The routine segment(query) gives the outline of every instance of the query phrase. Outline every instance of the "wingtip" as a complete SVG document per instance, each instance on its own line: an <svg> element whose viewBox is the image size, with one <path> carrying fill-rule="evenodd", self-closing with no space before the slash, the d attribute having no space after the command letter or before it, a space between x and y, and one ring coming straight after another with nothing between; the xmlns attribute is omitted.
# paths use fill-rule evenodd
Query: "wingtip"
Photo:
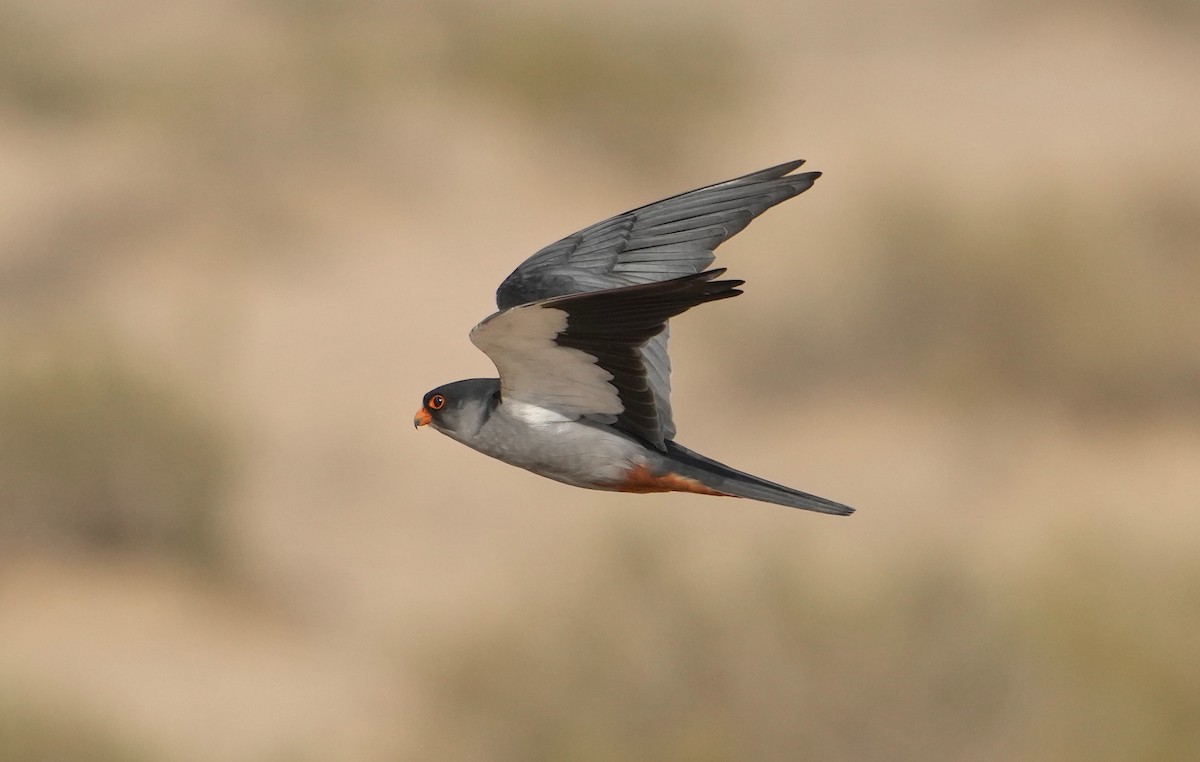
<svg viewBox="0 0 1200 762"><path fill-rule="evenodd" d="M772 168L766 172L777 172L779 177L789 176L798 169L806 164L806 159L795 159ZM822 172L815 170L810 170L803 173L806 176L810 176L814 179L821 176Z"/></svg>

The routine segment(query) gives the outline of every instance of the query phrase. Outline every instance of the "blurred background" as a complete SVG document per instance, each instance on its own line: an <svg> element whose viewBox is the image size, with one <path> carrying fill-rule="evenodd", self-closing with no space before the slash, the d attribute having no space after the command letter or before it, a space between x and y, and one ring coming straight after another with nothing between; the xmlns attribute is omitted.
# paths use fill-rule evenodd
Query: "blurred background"
<svg viewBox="0 0 1200 762"><path fill-rule="evenodd" d="M1162 760L1200 758L1200 5L1194 0L1075 2L709 2L609 0L605 3L325 0L0 0L0 759L11 760L862 760ZM674 321L675 407L682 443L733 465L859 507L849 520L691 495L628 496L577 491L490 460L409 422L425 391L446 381L493 373L466 333L493 308L493 288L527 254L581 227L642 203L798 157L825 174L812 191L770 212L721 250L719 263L748 282L747 294Z"/></svg>

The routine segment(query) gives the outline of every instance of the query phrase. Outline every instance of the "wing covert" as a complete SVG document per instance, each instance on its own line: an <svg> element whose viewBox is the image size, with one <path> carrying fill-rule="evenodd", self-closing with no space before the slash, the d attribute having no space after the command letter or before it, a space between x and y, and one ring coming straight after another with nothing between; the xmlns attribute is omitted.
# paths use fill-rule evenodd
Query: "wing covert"
<svg viewBox="0 0 1200 762"><path fill-rule="evenodd" d="M790 174L805 162L797 160L657 201L594 224L541 249L518 266L502 283L495 294L498 308L503 310L552 298L669 280L703 272L715 260L715 248L742 230L764 211L809 189L820 175L819 171ZM670 361L667 352L667 330L648 341L641 351L647 381L657 405L658 432L669 439L675 432L670 402Z"/></svg>
<svg viewBox="0 0 1200 762"><path fill-rule="evenodd" d="M665 449L663 428L642 348L665 329L667 320L698 304L736 296L742 280L714 280L725 271L718 269L671 280L552 298L503 310L488 317L471 331L471 341L491 358L500 373L501 401L540 409L543 416L568 420L588 418L614 424L660 449Z"/></svg>

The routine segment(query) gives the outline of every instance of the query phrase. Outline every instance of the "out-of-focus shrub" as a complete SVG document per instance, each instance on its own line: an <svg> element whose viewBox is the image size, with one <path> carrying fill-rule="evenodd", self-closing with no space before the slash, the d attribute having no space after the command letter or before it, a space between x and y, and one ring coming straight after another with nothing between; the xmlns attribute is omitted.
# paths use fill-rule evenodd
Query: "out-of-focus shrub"
<svg viewBox="0 0 1200 762"><path fill-rule="evenodd" d="M212 562L220 552L222 488L228 474L229 454L215 426L172 391L111 360L50 360L6 368L0 375L0 548L61 547L175 555Z"/></svg>
<svg viewBox="0 0 1200 762"><path fill-rule="evenodd" d="M50 762L56 760L69 760L73 762L134 762L151 757L122 739L100 722L59 705L18 699L7 690L0 694L0 759L27 762Z"/></svg>
<svg viewBox="0 0 1200 762"><path fill-rule="evenodd" d="M896 568L855 569L844 585L839 570L804 560L803 548L764 550L761 562L736 573L708 571L672 551L673 540L633 537L612 545L606 561L579 573L565 590L555 580L509 602L510 615L439 641L427 662L428 689L443 725L431 730L437 759L644 759L671 760L1186 759L1200 753L1200 734L1191 720L1200 709L1195 687L1200 607L1174 596L1199 584L1200 566L1188 562L1169 574L1184 583L1147 596L1144 585L1162 578L1162 568L1144 571L1120 561L1109 540L1087 535L1035 550L1028 568L1014 574L979 573L965 549L936 550Z"/></svg>
<svg viewBox="0 0 1200 762"><path fill-rule="evenodd" d="M779 371L770 379L753 379L762 389L771 384L780 395L793 397L796 385L844 380L917 388L949 400L969 401L1006 395L1051 402L1089 413L1141 413L1182 409L1200 411L1200 347L1194 326L1200 325L1200 258L1200 190L1193 181L1161 174L1121 178L1121 193L1103 194L1032 177L1022 195L961 193L937 184L882 188L863 215L871 224L864 249L853 257L875 263L857 301L840 303L837 319L799 314L787 331L763 332L731 349L753 356L729 367L760 368L769 364Z"/></svg>
<svg viewBox="0 0 1200 762"><path fill-rule="evenodd" d="M452 4L457 10L444 53L447 70L482 98L496 98L508 107L516 106L554 134L562 134L587 144L595 144L636 166L660 167L678 156L680 149L737 104L748 61L739 48L739 40L717 22L706 22L703 13L690 13L669 23L635 24L607 12L595 15L498 12L488 5L467 9L465 4Z"/></svg>

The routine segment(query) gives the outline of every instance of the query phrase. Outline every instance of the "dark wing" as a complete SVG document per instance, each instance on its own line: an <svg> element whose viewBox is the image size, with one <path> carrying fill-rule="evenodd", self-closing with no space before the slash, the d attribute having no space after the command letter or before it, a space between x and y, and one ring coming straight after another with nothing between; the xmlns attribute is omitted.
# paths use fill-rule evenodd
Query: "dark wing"
<svg viewBox="0 0 1200 762"><path fill-rule="evenodd" d="M788 175L804 163L798 160L661 200L597 223L538 251L514 270L497 289L497 307L501 309L558 296L677 278L703 271L713 262L716 247L746 227L754 218L771 207L810 188L820 175L819 171Z"/></svg>
<svg viewBox="0 0 1200 762"><path fill-rule="evenodd" d="M804 163L794 161L646 205L593 225L540 250L520 265L503 282L497 292L497 305L501 310L548 298L672 279L701 272L713 262L716 247L746 227L759 213L810 188L821 173L815 172L788 175ZM670 404L670 361L667 352L668 331L664 331L645 345L642 358L648 370L648 381L657 401L660 432L667 438L675 436Z"/></svg>
<svg viewBox="0 0 1200 762"><path fill-rule="evenodd" d="M471 341L491 358L500 374L502 404L531 423L586 418L613 424L642 438L659 449L665 449L654 396L640 348L663 330L668 319L700 304L738 295L742 280L713 280L725 271L718 269L672 280L552 298L507 309L491 315L472 330Z"/></svg>

